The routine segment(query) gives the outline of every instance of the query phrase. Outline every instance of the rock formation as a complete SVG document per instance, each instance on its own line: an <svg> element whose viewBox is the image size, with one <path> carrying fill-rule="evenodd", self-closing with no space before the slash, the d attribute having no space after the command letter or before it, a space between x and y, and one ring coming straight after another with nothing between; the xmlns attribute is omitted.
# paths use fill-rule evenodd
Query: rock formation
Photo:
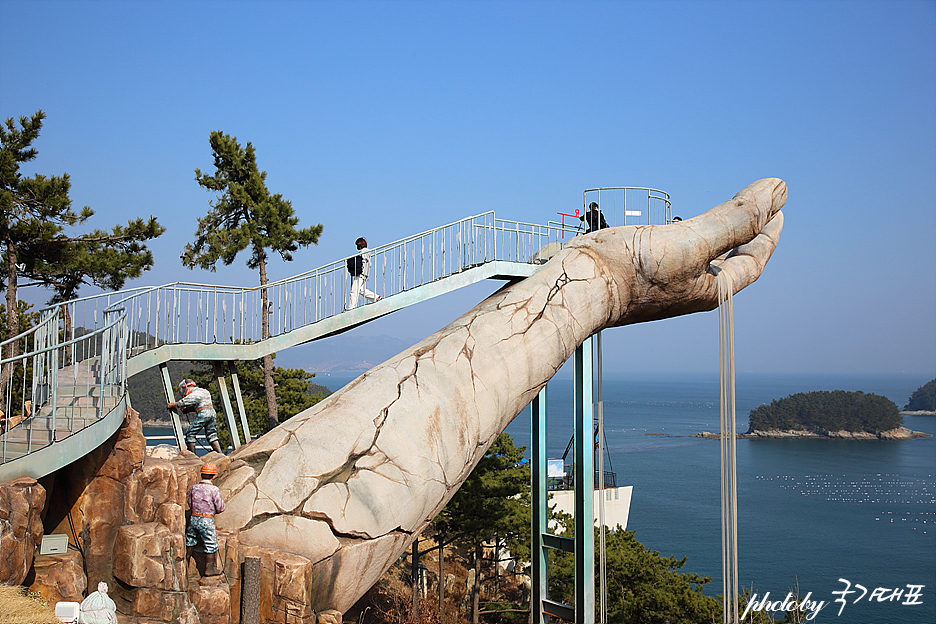
<svg viewBox="0 0 936 624"><path fill-rule="evenodd" d="M15 585L23 583L33 563L33 556L43 534L41 515L46 499L46 491L31 478L22 478L6 483L0 484L0 551L3 555L0 559L0 581Z"/></svg>
<svg viewBox="0 0 936 624"><path fill-rule="evenodd" d="M893 429L873 433L865 431L849 431L845 430L835 431L815 431L791 429L787 430L751 430L742 434L736 434L737 439L828 439L851 440L907 440L930 437L927 433L917 431L901 426ZM709 439L720 439L720 433L702 432L691 436Z"/></svg>
<svg viewBox="0 0 936 624"><path fill-rule="evenodd" d="M717 290L711 264L731 273L737 291L756 280L774 249L781 229L786 187L779 179L766 179L748 186L731 200L694 219L671 225L618 227L576 237L534 275L495 294L458 319L405 352L372 369L329 398L232 454L231 472L219 481L228 509L216 519L220 528L238 531L241 546L266 547L292 553L311 563L312 607L346 610L367 590L439 512L497 436L532 399L587 336L601 329L713 309L717 306Z"/></svg>

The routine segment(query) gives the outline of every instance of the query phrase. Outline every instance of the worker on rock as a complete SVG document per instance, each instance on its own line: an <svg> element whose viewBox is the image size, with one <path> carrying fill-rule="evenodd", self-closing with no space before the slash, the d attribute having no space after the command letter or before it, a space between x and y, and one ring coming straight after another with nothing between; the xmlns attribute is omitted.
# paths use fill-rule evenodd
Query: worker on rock
<svg viewBox="0 0 936 624"><path fill-rule="evenodd" d="M190 511L190 516L185 536L187 547L192 547L207 554L212 554L218 552L218 543L214 518L215 514L223 512L225 507L219 488L212 483L213 478L217 475L217 467L212 463L208 462L201 467L201 481L193 485L189 490L187 497L187 501Z"/></svg>
<svg viewBox="0 0 936 624"><path fill-rule="evenodd" d="M177 402L167 403L167 409L179 408L183 412L188 413L195 412L196 415L184 437L189 451L195 454L196 446L196 434L202 429L213 451L222 453L218 439L216 413L213 407L211 395L208 390L198 387L195 381L188 379L184 379L177 385L182 396Z"/></svg>

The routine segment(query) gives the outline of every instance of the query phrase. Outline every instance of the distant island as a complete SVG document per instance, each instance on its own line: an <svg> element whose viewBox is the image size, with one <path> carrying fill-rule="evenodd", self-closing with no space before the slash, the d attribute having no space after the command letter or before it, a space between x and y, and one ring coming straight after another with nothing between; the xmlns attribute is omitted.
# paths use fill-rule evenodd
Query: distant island
<svg viewBox="0 0 936 624"><path fill-rule="evenodd" d="M737 438L837 439L868 440L876 439L899 440L929 437L926 433L911 430L903 426L903 418L895 403L883 396L867 393L836 390L793 394L750 411L748 431ZM713 439L721 437L718 433L704 432L693 436Z"/></svg>
<svg viewBox="0 0 936 624"><path fill-rule="evenodd" d="M936 378L916 390L911 396L909 401L902 412L914 415L936 415Z"/></svg>

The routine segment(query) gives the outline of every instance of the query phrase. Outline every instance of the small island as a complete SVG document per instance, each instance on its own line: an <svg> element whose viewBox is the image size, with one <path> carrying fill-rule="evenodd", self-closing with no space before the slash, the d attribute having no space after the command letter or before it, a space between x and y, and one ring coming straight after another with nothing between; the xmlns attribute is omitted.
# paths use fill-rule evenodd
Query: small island
<svg viewBox="0 0 936 624"><path fill-rule="evenodd" d="M907 440L916 438L931 437L926 433L911 430L903 426L903 417L895 403L883 396L867 393L836 390L793 394L750 411L748 431L737 438L836 439L859 440ZM719 433L703 432L692 436L713 439L721 438Z"/></svg>
<svg viewBox="0 0 936 624"><path fill-rule="evenodd" d="M907 415L936 415L936 378L916 390L911 396L909 401L901 413Z"/></svg>

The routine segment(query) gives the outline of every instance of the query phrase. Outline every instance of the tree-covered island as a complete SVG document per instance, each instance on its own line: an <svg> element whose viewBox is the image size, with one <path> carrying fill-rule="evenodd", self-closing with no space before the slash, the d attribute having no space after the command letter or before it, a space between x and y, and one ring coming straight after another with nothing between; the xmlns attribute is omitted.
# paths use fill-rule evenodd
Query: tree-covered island
<svg viewBox="0 0 936 624"><path fill-rule="evenodd" d="M925 433L911 430L903 426L903 417L895 403L883 396L859 391L853 392L837 390L799 393L760 406L749 413L749 430L738 438L825 438L866 440L873 439L903 440L930 436ZM699 437L718 438L719 434L704 432Z"/></svg>
<svg viewBox="0 0 936 624"><path fill-rule="evenodd" d="M904 408L904 412L910 412L936 414L936 378L917 389L911 396L908 403Z"/></svg>

